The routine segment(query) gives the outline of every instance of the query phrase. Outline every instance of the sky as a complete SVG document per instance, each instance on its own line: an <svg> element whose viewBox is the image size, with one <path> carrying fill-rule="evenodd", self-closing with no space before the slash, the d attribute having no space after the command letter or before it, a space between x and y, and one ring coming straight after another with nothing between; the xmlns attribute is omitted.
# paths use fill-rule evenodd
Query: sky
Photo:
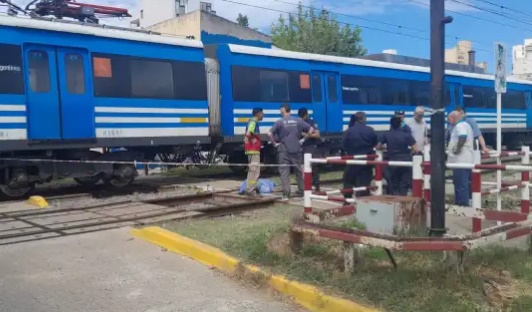
<svg viewBox="0 0 532 312"><path fill-rule="evenodd" d="M400 55L429 58L430 52L430 33L428 0L302 0L303 4L326 8L333 13L339 22L361 27L363 43L369 53L379 53L386 49L396 49ZM454 21L446 27L446 48L456 45L458 40L469 40L473 42L473 47L477 52L477 61L486 61L493 65L494 55L494 42L499 41L507 44L510 58L511 46L523 43L525 38L532 38L532 6L527 5L528 0L446 0L447 15L452 16ZM281 12L295 12L297 0L213 0L213 10L223 17L234 21L240 12L248 16L250 27L256 28L268 34L271 24L277 20ZM115 6L128 8L134 16L139 14L138 0L85 0L82 2ZM115 21L107 23L128 25L128 21ZM17 3L25 3L29 0L13 0ZM503 7L492 6L486 2L496 3ZM492 10L492 14L481 9Z"/></svg>

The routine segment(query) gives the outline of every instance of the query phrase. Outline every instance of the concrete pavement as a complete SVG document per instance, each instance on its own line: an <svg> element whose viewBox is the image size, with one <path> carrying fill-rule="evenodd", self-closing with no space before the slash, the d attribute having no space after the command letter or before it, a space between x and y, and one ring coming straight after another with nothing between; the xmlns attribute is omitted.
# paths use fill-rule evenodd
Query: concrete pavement
<svg viewBox="0 0 532 312"><path fill-rule="evenodd" d="M151 244L131 238L128 234L129 228L120 229L4 246L0 246L0 311L65 312L111 311L190 312L243 312L254 311L282 312L303 311L291 303L268 294L263 290L255 290L199 263L170 252L166 252Z"/></svg>

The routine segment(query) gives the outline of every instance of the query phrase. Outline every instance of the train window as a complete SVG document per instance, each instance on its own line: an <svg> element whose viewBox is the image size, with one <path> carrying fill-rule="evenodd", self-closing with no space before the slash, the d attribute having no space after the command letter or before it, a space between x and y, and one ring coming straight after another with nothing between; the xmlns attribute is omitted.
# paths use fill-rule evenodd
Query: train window
<svg viewBox="0 0 532 312"><path fill-rule="evenodd" d="M85 94L85 81L84 60L82 55L78 54L65 54L65 69L67 88L68 92L72 94Z"/></svg>
<svg viewBox="0 0 532 312"><path fill-rule="evenodd" d="M466 108L472 107L475 108L484 108L486 107L485 103L484 98L483 88L475 87L463 86L463 103Z"/></svg>
<svg viewBox="0 0 532 312"><path fill-rule="evenodd" d="M131 84L129 58L125 56L92 53L92 56L94 92L94 96L98 97L121 98L131 98Z"/></svg>
<svg viewBox="0 0 532 312"><path fill-rule="evenodd" d="M310 81L310 74L305 72L288 71L289 77L289 101L295 103L309 103L313 100L311 98ZM304 80L308 78L309 82ZM307 78L303 78L303 82L301 79L306 76Z"/></svg>
<svg viewBox="0 0 532 312"><path fill-rule="evenodd" d="M332 75L329 75L328 78L328 98L329 102L334 103L336 103L338 100L338 93L337 89L338 89L336 76Z"/></svg>
<svg viewBox="0 0 532 312"><path fill-rule="evenodd" d="M22 51L20 46L16 45L0 44L0 61L0 94L24 94L24 84L22 66Z"/></svg>
<svg viewBox="0 0 532 312"><path fill-rule="evenodd" d="M173 68L174 86L175 97L179 99L190 100L207 100L207 86L205 68L205 64L200 62L173 62L172 64Z"/></svg>
<svg viewBox="0 0 532 312"><path fill-rule="evenodd" d="M28 56L29 78L30 89L34 92L42 93L49 92L50 88L50 73L49 60L47 52L38 50L31 50Z"/></svg>
<svg viewBox="0 0 532 312"><path fill-rule="evenodd" d="M407 80L385 79L381 79L381 94L383 103L390 105L409 105L409 88Z"/></svg>
<svg viewBox="0 0 532 312"><path fill-rule="evenodd" d="M454 96L455 106L463 106L463 103L461 103L460 99L460 90L458 86L455 86L454 91Z"/></svg>
<svg viewBox="0 0 532 312"><path fill-rule="evenodd" d="M278 71L260 70L260 98L262 102L276 102L289 101L289 89L288 80L289 76L287 72L282 71Z"/></svg>
<svg viewBox="0 0 532 312"><path fill-rule="evenodd" d="M316 102L321 102L322 100L322 93L321 76L318 74L313 74L312 77L312 93L313 101Z"/></svg>
<svg viewBox="0 0 532 312"><path fill-rule="evenodd" d="M378 78L361 77L357 76L343 75L341 76L342 90L342 97L344 104L376 104L380 102L380 94L378 86L379 80Z"/></svg>
<svg viewBox="0 0 532 312"><path fill-rule="evenodd" d="M409 98L410 100L410 104L416 106L430 106L431 100L431 94L430 85L428 82L416 81L409 81L409 88L410 94Z"/></svg>
<svg viewBox="0 0 532 312"><path fill-rule="evenodd" d="M172 66L170 62L166 62L147 60L141 60L133 59L130 61L131 71L131 88L133 97L148 98L158 98L169 99L174 98L174 87Z"/></svg>
<svg viewBox="0 0 532 312"><path fill-rule="evenodd" d="M502 105L502 108L509 109L526 109L526 93L524 92L516 91L512 91L508 90L506 93L502 93L502 97L501 101Z"/></svg>

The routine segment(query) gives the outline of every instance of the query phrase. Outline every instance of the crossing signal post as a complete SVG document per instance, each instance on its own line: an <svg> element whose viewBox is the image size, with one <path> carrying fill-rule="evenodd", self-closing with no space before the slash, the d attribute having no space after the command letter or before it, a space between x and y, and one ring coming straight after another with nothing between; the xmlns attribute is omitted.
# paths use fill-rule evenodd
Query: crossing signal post
<svg viewBox="0 0 532 312"><path fill-rule="evenodd" d="M445 25L452 22L452 17L445 17L444 0L430 0L430 19L431 35L430 39L431 69L431 99L433 111L431 118L431 201L431 224L430 229L431 235L437 236L441 236L446 232L445 219L445 173L446 169L445 162L445 105L444 101L445 65L444 57L445 39Z"/></svg>

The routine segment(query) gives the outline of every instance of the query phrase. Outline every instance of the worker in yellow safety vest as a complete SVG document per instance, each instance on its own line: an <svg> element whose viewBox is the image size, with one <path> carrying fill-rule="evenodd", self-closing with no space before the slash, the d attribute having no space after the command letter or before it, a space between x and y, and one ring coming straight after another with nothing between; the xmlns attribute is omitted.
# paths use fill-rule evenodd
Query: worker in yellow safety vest
<svg viewBox="0 0 532 312"><path fill-rule="evenodd" d="M252 196L256 195L258 193L257 184L260 174L260 151L262 146L262 142L260 136L259 122L263 120L264 113L262 108L254 108L252 112L254 116L249 121L246 127L245 133L244 144L245 153L248 157L248 171L245 195Z"/></svg>

